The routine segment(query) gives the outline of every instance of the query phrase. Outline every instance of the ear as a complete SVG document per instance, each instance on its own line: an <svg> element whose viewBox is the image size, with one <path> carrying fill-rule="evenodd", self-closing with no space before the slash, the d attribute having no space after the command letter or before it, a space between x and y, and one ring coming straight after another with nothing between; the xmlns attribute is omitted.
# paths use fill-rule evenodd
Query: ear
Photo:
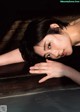
<svg viewBox="0 0 80 112"><path fill-rule="evenodd" d="M55 28L59 27L59 25L55 23L51 24L50 23L50 28Z"/></svg>

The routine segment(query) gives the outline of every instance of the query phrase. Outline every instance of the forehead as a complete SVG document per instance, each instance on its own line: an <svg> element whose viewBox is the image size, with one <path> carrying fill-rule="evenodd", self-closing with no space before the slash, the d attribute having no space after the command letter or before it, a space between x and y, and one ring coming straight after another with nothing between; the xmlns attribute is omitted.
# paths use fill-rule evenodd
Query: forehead
<svg viewBox="0 0 80 112"><path fill-rule="evenodd" d="M54 36L54 34L49 34L45 36L37 45L42 46L44 45L44 42L49 42Z"/></svg>

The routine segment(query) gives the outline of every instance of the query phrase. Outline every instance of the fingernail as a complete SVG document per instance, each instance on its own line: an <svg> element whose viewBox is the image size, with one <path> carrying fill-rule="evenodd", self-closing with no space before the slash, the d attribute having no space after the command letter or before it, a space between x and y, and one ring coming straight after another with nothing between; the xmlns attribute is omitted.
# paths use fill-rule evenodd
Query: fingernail
<svg viewBox="0 0 80 112"><path fill-rule="evenodd" d="M41 81L37 81L40 83L41 83Z"/></svg>
<svg viewBox="0 0 80 112"><path fill-rule="evenodd" d="M33 67L30 67L31 70Z"/></svg>

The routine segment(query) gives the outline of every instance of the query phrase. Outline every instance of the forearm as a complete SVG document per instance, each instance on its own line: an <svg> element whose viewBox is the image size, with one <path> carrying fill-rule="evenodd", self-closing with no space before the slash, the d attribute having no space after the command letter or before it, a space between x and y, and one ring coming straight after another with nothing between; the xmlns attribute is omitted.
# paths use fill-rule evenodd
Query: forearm
<svg viewBox="0 0 80 112"><path fill-rule="evenodd" d="M70 67L66 66L65 71L66 69L65 74L65 76L71 79L75 82L79 84L80 86L80 72L79 72L76 70Z"/></svg>
<svg viewBox="0 0 80 112"><path fill-rule="evenodd" d="M24 61L19 50L20 49L16 49L14 50L13 50L9 52L2 55L0 55L0 66L5 65L11 64L14 63L24 62Z"/></svg>

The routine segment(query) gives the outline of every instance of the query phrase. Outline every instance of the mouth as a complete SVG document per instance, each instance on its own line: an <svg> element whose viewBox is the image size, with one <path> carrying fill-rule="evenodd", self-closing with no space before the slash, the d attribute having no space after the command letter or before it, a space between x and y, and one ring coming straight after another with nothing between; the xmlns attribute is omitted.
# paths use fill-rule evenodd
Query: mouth
<svg viewBox="0 0 80 112"><path fill-rule="evenodd" d="M67 53L63 51L62 55L61 56L63 57L67 55Z"/></svg>
<svg viewBox="0 0 80 112"><path fill-rule="evenodd" d="M62 54L59 56L63 57L67 55L67 53L63 50Z"/></svg>

